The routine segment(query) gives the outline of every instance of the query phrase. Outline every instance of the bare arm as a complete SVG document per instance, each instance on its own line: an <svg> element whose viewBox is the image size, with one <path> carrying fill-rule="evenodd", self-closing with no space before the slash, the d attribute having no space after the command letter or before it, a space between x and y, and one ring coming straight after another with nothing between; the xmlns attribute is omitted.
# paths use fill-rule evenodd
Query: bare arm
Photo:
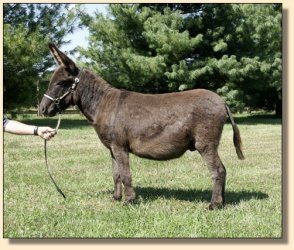
<svg viewBox="0 0 294 250"><path fill-rule="evenodd" d="M9 133L21 135L32 135L36 134L37 135L44 139L49 140L55 135L55 130L49 127L37 127L32 125L28 125L17 121L11 120L9 120L5 126L4 129L4 131Z"/></svg>

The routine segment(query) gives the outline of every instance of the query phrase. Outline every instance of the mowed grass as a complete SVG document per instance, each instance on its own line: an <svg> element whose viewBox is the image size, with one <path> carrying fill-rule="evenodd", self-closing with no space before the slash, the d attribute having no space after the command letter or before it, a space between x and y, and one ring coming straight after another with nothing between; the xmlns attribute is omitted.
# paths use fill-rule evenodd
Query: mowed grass
<svg viewBox="0 0 294 250"><path fill-rule="evenodd" d="M197 152L187 152L180 159L160 162L143 159L130 155L134 187L138 198L138 204L125 206L122 202L115 202L111 200L113 188L110 153L100 142L94 130L81 115L64 115L58 135L48 143L48 160L54 176L67 198L64 200L56 190L47 173L44 161L44 143L40 138L32 136L18 136L4 133L4 238L11 238L278 238L282 237L282 200L281 119L276 119L271 116L252 116L244 115L235 119L238 124L244 144L245 161L238 160L233 144L232 136L233 132L230 124L225 125L219 150L220 156L227 170L226 197L226 206L222 209L211 211L207 210L211 196L212 183L208 169ZM18 119L31 124L56 126L57 118L49 119L32 117Z"/></svg>

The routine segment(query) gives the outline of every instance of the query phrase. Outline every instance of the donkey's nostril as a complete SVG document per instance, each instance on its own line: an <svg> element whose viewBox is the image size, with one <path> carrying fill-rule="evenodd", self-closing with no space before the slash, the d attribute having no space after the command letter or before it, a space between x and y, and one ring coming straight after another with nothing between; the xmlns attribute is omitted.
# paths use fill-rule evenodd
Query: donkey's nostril
<svg viewBox="0 0 294 250"><path fill-rule="evenodd" d="M43 104L40 108L41 113L44 114L46 113L46 108Z"/></svg>

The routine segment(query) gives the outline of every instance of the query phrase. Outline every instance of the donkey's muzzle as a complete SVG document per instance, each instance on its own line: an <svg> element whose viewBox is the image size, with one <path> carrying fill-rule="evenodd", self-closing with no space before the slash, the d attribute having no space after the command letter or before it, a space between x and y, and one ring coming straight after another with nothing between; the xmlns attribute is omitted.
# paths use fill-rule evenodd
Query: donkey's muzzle
<svg viewBox="0 0 294 250"><path fill-rule="evenodd" d="M44 101L42 101L39 107L39 113L44 116L51 116L49 117L56 115L57 112L54 106L52 105L47 105L42 102Z"/></svg>

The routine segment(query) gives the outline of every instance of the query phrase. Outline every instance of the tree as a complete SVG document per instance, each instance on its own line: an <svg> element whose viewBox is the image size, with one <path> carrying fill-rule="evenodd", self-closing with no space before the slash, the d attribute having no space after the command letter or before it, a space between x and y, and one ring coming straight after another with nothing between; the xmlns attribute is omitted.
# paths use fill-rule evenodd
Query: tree
<svg viewBox="0 0 294 250"><path fill-rule="evenodd" d="M65 43L64 38L67 33L71 32L74 26L75 18L69 10L68 12L69 4L6 4L4 6L4 13L3 17L4 25L4 45L3 49L4 79L4 111L14 109L14 108L36 106L37 88L36 84L43 79L46 74L48 74L48 70L54 63L49 55L48 42L53 41L60 45Z"/></svg>
<svg viewBox="0 0 294 250"><path fill-rule="evenodd" d="M238 28L238 30L244 38L246 33L249 41L250 38L250 52L241 59L244 70L239 72L243 75L244 79L242 88L246 97L247 102L249 107L256 108L261 107L271 110L275 110L278 115L282 115L282 28L282 10L280 4L271 4L269 5L241 5L241 9L245 16L244 21Z"/></svg>
<svg viewBox="0 0 294 250"><path fill-rule="evenodd" d="M245 106L251 109L263 108L272 110L280 106L282 86L281 34L281 4L201 4L114 4L109 6L109 16L104 16L98 13L93 17L83 13L81 17L82 23L90 30L89 49L78 48L83 58L87 58L87 66L91 67L112 84L118 87L144 92L160 93L197 88L205 88L218 92L235 111L242 111Z"/></svg>

